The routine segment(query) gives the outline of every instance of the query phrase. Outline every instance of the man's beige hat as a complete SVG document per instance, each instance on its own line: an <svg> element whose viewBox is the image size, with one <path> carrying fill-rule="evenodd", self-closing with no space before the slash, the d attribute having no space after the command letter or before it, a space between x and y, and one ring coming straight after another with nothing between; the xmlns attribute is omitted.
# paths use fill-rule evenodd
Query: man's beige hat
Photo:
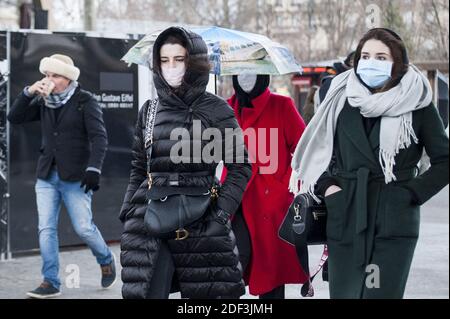
<svg viewBox="0 0 450 319"><path fill-rule="evenodd" d="M73 81L77 81L80 74L79 68L75 67L72 59L68 56L60 54L55 54L51 56L43 58L40 62L39 70L42 74L46 74L46 72L51 72L65 77Z"/></svg>

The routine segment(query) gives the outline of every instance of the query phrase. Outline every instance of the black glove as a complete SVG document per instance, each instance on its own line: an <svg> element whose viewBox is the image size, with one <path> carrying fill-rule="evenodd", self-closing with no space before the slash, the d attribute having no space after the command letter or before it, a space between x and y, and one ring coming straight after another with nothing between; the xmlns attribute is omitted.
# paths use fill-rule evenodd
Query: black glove
<svg viewBox="0 0 450 319"><path fill-rule="evenodd" d="M92 171L86 171L83 178L81 182L80 188L84 187L85 185L85 193L88 193L90 189L91 190L95 192L96 191L100 188L99 183L100 178L100 174L98 172Z"/></svg>
<svg viewBox="0 0 450 319"><path fill-rule="evenodd" d="M231 218L231 214L221 209L219 209L215 211L216 217L215 215L215 220L219 223L223 225L226 225L230 219Z"/></svg>

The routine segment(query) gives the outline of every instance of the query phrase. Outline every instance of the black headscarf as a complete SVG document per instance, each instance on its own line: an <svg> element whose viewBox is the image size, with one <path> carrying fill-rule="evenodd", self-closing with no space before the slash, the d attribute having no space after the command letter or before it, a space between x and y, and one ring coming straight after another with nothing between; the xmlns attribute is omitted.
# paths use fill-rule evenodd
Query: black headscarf
<svg viewBox="0 0 450 319"><path fill-rule="evenodd" d="M201 36L193 32L180 27L171 27L160 33L155 42L153 49L153 64L154 68L153 77L159 99L162 104L179 104L174 100L181 99L187 105L191 105L197 98L205 92L209 79L209 62L207 54L207 46ZM166 39L171 36L175 36L182 39L189 56L185 75L182 83L180 87L175 89L171 88L162 76L160 57L160 51Z"/></svg>
<svg viewBox="0 0 450 319"><path fill-rule="evenodd" d="M238 99L239 107L241 109L245 107L253 108L252 100L256 98L262 94L268 87L270 83L270 75L257 75L256 83L254 87L250 93L244 91L239 84L237 75L233 75L233 85L237 99Z"/></svg>

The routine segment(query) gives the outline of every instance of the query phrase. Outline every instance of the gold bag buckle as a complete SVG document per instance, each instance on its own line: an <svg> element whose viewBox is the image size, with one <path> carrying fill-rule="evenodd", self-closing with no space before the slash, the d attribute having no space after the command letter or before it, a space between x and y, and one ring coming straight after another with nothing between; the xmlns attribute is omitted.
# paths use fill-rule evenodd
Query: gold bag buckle
<svg viewBox="0 0 450 319"><path fill-rule="evenodd" d="M178 241L184 240L188 238L189 237L189 233L186 229L182 228L177 230L176 231L176 236L175 240Z"/></svg>
<svg viewBox="0 0 450 319"><path fill-rule="evenodd" d="M213 186L210 191L211 195L211 197L214 201L215 200L219 197L219 192L216 186Z"/></svg>

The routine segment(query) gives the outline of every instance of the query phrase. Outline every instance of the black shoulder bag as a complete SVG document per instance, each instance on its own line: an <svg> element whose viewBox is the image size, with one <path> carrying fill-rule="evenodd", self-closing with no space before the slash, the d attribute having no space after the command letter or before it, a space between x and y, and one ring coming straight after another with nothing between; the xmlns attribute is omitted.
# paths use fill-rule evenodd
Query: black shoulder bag
<svg viewBox="0 0 450 319"><path fill-rule="evenodd" d="M144 224L149 235L156 238L182 240L189 238L189 232L186 228L201 220L204 214L209 211L210 206L215 203L218 196L219 188L219 184L217 181L210 189L195 195L191 194L174 194L160 198L151 198L148 203L146 213L144 219ZM147 156L147 169L149 190L152 186L152 176L150 170L150 165L153 141L153 132L156 119L158 104L158 99L151 101L148 107L145 131L145 145Z"/></svg>
<svg viewBox="0 0 450 319"><path fill-rule="evenodd" d="M327 241L326 232L327 211L323 199L321 204L317 203L311 195L307 194L298 194L295 198L288 211L279 229L279 237L283 240L291 245L295 246L300 263L303 269L308 277L308 281L302 286L301 293L303 297L312 297L314 293L312 282L314 278L320 271L323 267L323 279L327 281L327 265L326 261L328 255L326 246L317 271L311 276L309 270L309 262L308 245L326 245Z"/></svg>

